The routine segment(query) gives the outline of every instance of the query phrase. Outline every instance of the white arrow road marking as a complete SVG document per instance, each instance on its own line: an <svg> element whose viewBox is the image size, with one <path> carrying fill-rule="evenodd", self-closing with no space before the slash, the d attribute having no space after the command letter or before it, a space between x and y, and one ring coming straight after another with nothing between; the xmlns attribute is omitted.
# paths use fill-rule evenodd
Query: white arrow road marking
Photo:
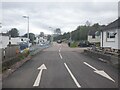
<svg viewBox="0 0 120 90"><path fill-rule="evenodd" d="M62 55L61 54L60 52L59 54L60 58L63 59Z"/></svg>
<svg viewBox="0 0 120 90"><path fill-rule="evenodd" d="M94 70L94 72L110 80L114 82L116 81L114 80L106 73L102 70L98 70L89 64L85 62L83 63L88 66Z"/></svg>
<svg viewBox="0 0 120 90"><path fill-rule="evenodd" d="M38 69L39 71L40 69L40 71L35 81L33 86L36 87L34 86L39 86L39 85L41 78L43 69L47 69L45 65L43 63Z"/></svg>
<svg viewBox="0 0 120 90"><path fill-rule="evenodd" d="M66 63L64 63L64 64L71 76L78 88L81 88L80 84L78 82L68 67Z"/></svg>
<svg viewBox="0 0 120 90"><path fill-rule="evenodd" d="M85 64L96 71L98 70L89 64L85 62L83 63Z"/></svg>
<svg viewBox="0 0 120 90"><path fill-rule="evenodd" d="M102 71L99 70L97 71L93 71L96 73L106 78L107 78L112 81L115 82L108 74L101 70Z"/></svg>

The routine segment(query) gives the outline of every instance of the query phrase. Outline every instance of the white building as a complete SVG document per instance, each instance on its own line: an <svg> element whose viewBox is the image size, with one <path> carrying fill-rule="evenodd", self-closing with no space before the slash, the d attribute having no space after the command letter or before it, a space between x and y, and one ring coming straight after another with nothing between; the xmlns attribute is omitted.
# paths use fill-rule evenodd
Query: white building
<svg viewBox="0 0 120 90"><path fill-rule="evenodd" d="M120 25L117 23L120 22L120 18L115 21L107 25L106 27L101 30L101 47L106 48L104 47L108 47L114 49L119 49L120 51Z"/></svg>
<svg viewBox="0 0 120 90"><path fill-rule="evenodd" d="M16 38L11 38L10 42L11 40L11 44L18 44L23 42L27 42L26 43L30 40L28 38L22 37L14 37Z"/></svg>
<svg viewBox="0 0 120 90"><path fill-rule="evenodd" d="M36 44L45 44L43 43L47 42L47 36L41 37L39 36L40 35L36 36L36 41L35 39Z"/></svg>
<svg viewBox="0 0 120 90"><path fill-rule="evenodd" d="M99 43L100 41L100 32L94 28L93 27L90 31L89 29L88 37L88 41L91 43Z"/></svg>
<svg viewBox="0 0 120 90"><path fill-rule="evenodd" d="M1 32L0 34L0 48L6 48L9 43L9 36L5 35L4 36Z"/></svg>
<svg viewBox="0 0 120 90"><path fill-rule="evenodd" d="M12 44L18 45L19 43L26 42L30 39L23 37L22 37L8 38L10 37L6 34L0 33L0 48L6 48L9 43Z"/></svg>

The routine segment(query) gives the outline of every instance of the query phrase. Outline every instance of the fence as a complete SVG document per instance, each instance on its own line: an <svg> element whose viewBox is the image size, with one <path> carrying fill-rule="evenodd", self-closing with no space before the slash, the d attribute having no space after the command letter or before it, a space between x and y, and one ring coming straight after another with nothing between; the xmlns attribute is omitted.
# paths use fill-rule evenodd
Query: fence
<svg viewBox="0 0 120 90"><path fill-rule="evenodd" d="M16 56L16 52L19 48L19 45L11 45L7 46L7 48L3 49L2 50L2 61L4 61L5 60Z"/></svg>
<svg viewBox="0 0 120 90"><path fill-rule="evenodd" d="M51 45L47 44L46 45L42 47L39 45L35 45L35 46L30 48L30 50L25 49L22 53L19 53L18 51L20 47L19 45L11 45L4 49L2 49L2 69L3 71L11 67L11 65L12 65L21 60L22 60L29 55L33 56L36 55L36 54L44 49L49 47Z"/></svg>
<svg viewBox="0 0 120 90"><path fill-rule="evenodd" d="M8 66L10 66L14 63L18 61L19 59L17 55L17 52L15 52L19 50L19 45L10 45L8 46L7 47L7 48L1 50L2 52L2 70L4 70L8 68L10 67Z"/></svg>

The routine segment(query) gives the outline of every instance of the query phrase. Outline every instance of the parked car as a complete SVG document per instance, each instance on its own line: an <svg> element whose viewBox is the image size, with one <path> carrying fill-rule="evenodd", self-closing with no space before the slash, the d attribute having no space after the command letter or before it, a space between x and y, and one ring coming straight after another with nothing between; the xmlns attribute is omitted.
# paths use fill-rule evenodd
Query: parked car
<svg viewBox="0 0 120 90"><path fill-rule="evenodd" d="M78 45L80 47L89 47L93 45L94 44L92 44L88 41L80 41Z"/></svg>
<svg viewBox="0 0 120 90"><path fill-rule="evenodd" d="M62 43L62 40L57 40L57 43Z"/></svg>
<svg viewBox="0 0 120 90"><path fill-rule="evenodd" d="M21 43L19 44L20 48L20 52L22 53L27 47L28 49L28 44L26 43Z"/></svg>

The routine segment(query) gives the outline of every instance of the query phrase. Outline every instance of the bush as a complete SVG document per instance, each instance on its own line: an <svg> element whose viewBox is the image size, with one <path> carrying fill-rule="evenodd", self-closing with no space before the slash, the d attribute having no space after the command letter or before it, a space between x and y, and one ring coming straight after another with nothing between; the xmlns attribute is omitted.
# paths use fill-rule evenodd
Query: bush
<svg viewBox="0 0 120 90"><path fill-rule="evenodd" d="M100 42L98 42L97 44L96 42L96 47L100 47Z"/></svg>
<svg viewBox="0 0 120 90"><path fill-rule="evenodd" d="M73 47L78 47L78 43L76 42L72 42L70 45L70 47L75 48Z"/></svg>
<svg viewBox="0 0 120 90"><path fill-rule="evenodd" d="M22 53L23 56L26 57L28 56L30 52L28 48L24 49L24 51Z"/></svg>
<svg viewBox="0 0 120 90"><path fill-rule="evenodd" d="M11 58L8 60L2 63L2 71L4 71L8 69L14 64L21 60L22 60L29 55L29 49L26 49L22 52L24 53L19 53L16 57L12 58Z"/></svg>

